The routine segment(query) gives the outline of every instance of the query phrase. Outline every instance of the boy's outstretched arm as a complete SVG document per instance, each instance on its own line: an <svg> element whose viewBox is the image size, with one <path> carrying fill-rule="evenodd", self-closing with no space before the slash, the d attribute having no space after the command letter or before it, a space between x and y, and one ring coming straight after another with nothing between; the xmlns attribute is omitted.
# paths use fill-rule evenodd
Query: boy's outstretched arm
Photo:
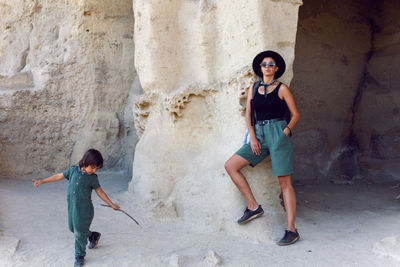
<svg viewBox="0 0 400 267"><path fill-rule="evenodd" d="M64 179L63 173L59 173L44 179L32 179L33 183L34 181L34 186L37 187L42 184L46 183L59 181L63 179Z"/></svg>
<svg viewBox="0 0 400 267"><path fill-rule="evenodd" d="M95 189L97 195L106 203L111 207L116 210L119 210L120 208L119 206L115 204L108 198L107 194L103 191L101 187L97 187L99 188Z"/></svg>

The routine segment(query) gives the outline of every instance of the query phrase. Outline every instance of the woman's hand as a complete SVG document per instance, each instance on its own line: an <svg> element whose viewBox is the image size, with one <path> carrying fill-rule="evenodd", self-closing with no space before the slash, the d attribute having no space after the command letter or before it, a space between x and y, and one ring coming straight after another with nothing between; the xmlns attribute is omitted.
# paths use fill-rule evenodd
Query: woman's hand
<svg viewBox="0 0 400 267"><path fill-rule="evenodd" d="M34 182L34 186L37 187L39 187L39 185L43 184L42 180L32 179L32 182Z"/></svg>
<svg viewBox="0 0 400 267"><path fill-rule="evenodd" d="M284 134L285 134L287 137L290 133L289 127L288 129L287 127L283 129Z"/></svg>
<svg viewBox="0 0 400 267"><path fill-rule="evenodd" d="M257 155L260 155L261 151L261 145L257 138L252 139L250 141L251 150Z"/></svg>

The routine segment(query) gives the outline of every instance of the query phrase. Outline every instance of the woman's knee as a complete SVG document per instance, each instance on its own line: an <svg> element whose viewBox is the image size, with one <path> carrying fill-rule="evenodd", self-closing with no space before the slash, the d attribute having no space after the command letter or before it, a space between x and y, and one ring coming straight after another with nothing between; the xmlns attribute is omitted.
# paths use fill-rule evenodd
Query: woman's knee
<svg viewBox="0 0 400 267"><path fill-rule="evenodd" d="M283 176L279 177L279 183L282 190L283 191L287 190L288 189L292 188L291 177L292 176Z"/></svg>
<svg viewBox="0 0 400 267"><path fill-rule="evenodd" d="M229 174L233 172L237 172L239 171L246 166L250 164L247 160L235 154L236 155L234 155L226 161L224 166L226 170L228 173Z"/></svg>
<svg viewBox="0 0 400 267"><path fill-rule="evenodd" d="M224 166L228 174L232 172L240 171L240 170L242 167L240 163L235 157L232 157L226 161Z"/></svg>
<svg viewBox="0 0 400 267"><path fill-rule="evenodd" d="M232 159L228 159L225 163L224 168L225 166L225 170L229 173L233 171L234 169L234 165L232 161Z"/></svg>

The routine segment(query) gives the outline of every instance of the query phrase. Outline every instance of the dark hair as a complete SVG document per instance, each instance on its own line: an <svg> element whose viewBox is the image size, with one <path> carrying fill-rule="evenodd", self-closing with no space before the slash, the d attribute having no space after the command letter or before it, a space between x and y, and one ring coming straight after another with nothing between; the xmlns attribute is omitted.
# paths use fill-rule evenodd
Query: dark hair
<svg viewBox="0 0 400 267"><path fill-rule="evenodd" d="M98 168L102 168L103 166L103 158L101 154L98 150L94 149L89 149L89 150L85 152L84 156L82 158L79 162L79 166L80 168L85 167L92 166L97 166Z"/></svg>

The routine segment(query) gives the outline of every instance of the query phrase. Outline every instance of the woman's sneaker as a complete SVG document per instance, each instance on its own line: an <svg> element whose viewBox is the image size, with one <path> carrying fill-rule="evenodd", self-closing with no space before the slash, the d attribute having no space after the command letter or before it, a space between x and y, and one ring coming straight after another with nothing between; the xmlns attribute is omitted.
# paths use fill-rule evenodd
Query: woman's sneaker
<svg viewBox="0 0 400 267"><path fill-rule="evenodd" d="M84 262L84 256L76 256L75 259L74 267L79 267L83 266Z"/></svg>
<svg viewBox="0 0 400 267"><path fill-rule="evenodd" d="M261 216L264 212L260 204L257 209L254 211L252 211L247 208L246 209L244 212L243 216L237 221L240 224L244 224L252 220Z"/></svg>
<svg viewBox="0 0 400 267"><path fill-rule="evenodd" d="M102 233L96 232L92 232L92 233L89 237L89 242L90 242L88 246L89 249L92 249L96 247L99 241L101 234Z"/></svg>
<svg viewBox="0 0 400 267"><path fill-rule="evenodd" d="M296 232L288 231L290 230L285 230L285 234L283 238L279 241L277 243L278 245L283 246L289 245L295 243L300 238L299 234L296 228Z"/></svg>

